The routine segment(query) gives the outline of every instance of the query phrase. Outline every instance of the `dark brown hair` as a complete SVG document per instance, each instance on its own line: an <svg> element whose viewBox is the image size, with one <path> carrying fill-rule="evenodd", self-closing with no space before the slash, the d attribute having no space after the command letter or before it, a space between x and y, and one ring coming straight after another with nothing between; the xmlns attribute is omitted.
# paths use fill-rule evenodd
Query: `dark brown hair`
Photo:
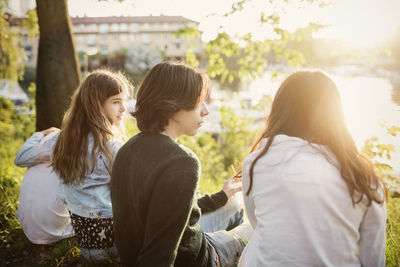
<svg viewBox="0 0 400 267"><path fill-rule="evenodd" d="M82 83L74 93L72 97L71 105L64 116L62 124L61 131L54 148L52 161L51 165L65 184L67 184L81 181L90 170L87 156L88 154L88 142L89 132L93 137L93 145L91 153L92 165L92 172L96 162L96 153L100 152L104 153L110 165L109 168L111 170L113 162L113 156L108 143L117 133L113 131L111 123L103 111L104 102L110 97L121 93L128 97L132 89L132 85L122 73L116 73L106 70L96 70L86 76Z"/></svg>
<svg viewBox="0 0 400 267"><path fill-rule="evenodd" d="M267 153L276 135L283 134L304 139L310 143L324 145L334 154L337 160L337 165L343 179L347 185L353 204L360 202L365 194L369 202L374 201L378 203L383 203L385 198L381 196L382 191L386 193L386 189L384 184L375 172L371 163L364 155L360 154L346 126L340 97L335 84L328 76L319 71L306 70L293 73L282 83L273 101L271 112L267 120L267 125L266 129L253 145L251 151L258 149L262 138L268 138L266 146L262 148L260 152L251 164L249 173L250 179L250 185L246 195L248 195L252 187L254 167L258 160ZM327 155L321 150L324 155L329 159Z"/></svg>
<svg viewBox="0 0 400 267"><path fill-rule="evenodd" d="M174 114L180 110L193 110L200 102L206 98L209 92L209 77L203 72L179 62L168 61L160 63L151 69L146 75L144 79L139 86L137 92L135 110L130 114L137 119L138 128L143 132L158 133L163 131L169 120Z"/></svg>

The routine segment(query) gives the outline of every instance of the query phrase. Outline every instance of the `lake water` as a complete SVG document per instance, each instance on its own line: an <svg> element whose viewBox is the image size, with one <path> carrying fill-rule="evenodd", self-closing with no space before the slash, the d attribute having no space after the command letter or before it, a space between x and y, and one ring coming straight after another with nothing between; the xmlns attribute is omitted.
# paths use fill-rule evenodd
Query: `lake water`
<svg viewBox="0 0 400 267"><path fill-rule="evenodd" d="M396 137L389 135L383 125L389 127L394 125L400 127L400 71L396 72L363 69L355 66L344 66L342 67L323 70L333 79L339 90L341 97L347 125L358 147L361 147L367 139L375 136L379 138L379 142L383 144L391 144L395 146L396 152L392 153L392 160L386 160L394 169L395 174L400 175L400 132ZM284 67L277 70L282 72L276 78L271 78L271 72L267 71L264 77L255 79L246 83L243 87L244 89L235 96L229 98L230 105L234 107L238 105L238 99L250 100L252 105L256 104L264 94L274 96L281 82L293 69ZM239 110L237 116L243 111Z"/></svg>

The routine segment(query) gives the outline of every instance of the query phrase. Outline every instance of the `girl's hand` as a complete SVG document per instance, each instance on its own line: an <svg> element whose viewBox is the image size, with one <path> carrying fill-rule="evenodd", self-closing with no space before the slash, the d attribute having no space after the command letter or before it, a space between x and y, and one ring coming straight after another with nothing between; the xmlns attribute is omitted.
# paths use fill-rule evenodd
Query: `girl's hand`
<svg viewBox="0 0 400 267"><path fill-rule="evenodd" d="M51 133L55 133L60 131L60 129L55 127L50 127L52 128L49 128L45 130L41 131L41 133L45 136Z"/></svg>
<svg viewBox="0 0 400 267"><path fill-rule="evenodd" d="M225 193L227 195L228 199L232 196L237 192L242 191L242 187L241 180L240 178L236 178L232 177L225 182L222 188L222 189Z"/></svg>

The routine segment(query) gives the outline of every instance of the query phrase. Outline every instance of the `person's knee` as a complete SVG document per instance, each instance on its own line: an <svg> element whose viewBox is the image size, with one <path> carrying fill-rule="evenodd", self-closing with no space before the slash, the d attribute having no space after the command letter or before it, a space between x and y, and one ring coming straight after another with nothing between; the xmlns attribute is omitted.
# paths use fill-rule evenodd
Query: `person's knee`
<svg viewBox="0 0 400 267"><path fill-rule="evenodd" d="M245 210L241 209L233 215L230 219L228 226L226 229L228 231L232 230L233 229L243 223L244 219L244 211Z"/></svg>
<svg viewBox="0 0 400 267"><path fill-rule="evenodd" d="M106 261L111 258L115 257L118 253L116 247L111 247L113 248L101 249L90 249L80 248L82 255L87 261L94 262L102 262Z"/></svg>

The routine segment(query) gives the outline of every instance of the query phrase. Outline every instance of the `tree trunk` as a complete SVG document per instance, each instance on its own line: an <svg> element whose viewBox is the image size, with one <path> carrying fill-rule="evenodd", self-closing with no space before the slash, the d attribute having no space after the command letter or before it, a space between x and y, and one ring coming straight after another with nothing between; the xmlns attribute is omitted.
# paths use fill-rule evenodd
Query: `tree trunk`
<svg viewBox="0 0 400 267"><path fill-rule="evenodd" d="M37 69L37 78L36 83L37 87L36 96L37 117L36 126L37 131L52 127L60 127L64 113L68 107L74 90L78 87L81 78L79 64L75 48L73 37L71 30L71 23L68 12L67 4L67 0L36 0L37 8L38 21L40 33Z"/></svg>

